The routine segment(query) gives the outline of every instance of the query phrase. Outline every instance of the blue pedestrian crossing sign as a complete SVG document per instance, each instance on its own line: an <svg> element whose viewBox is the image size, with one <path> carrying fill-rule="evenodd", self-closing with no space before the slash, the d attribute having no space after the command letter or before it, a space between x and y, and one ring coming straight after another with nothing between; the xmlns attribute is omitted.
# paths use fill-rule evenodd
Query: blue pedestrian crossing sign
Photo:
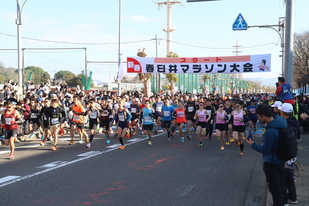
<svg viewBox="0 0 309 206"><path fill-rule="evenodd" d="M233 24L232 28L234 29L232 30L247 30L248 26L246 22L241 13L237 16L237 17L234 23Z"/></svg>

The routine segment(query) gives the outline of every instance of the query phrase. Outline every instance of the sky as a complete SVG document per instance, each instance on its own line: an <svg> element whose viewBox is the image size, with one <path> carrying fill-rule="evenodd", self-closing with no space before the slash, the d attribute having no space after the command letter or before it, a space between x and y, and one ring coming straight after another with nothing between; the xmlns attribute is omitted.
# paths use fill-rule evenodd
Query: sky
<svg viewBox="0 0 309 206"><path fill-rule="evenodd" d="M22 11L22 24L21 28L22 44L24 51L24 65L40 67L52 76L58 71L67 70L79 75L85 68L85 61L88 60L87 69L92 72L93 80L98 80L106 82L113 80L117 74L118 68L117 63L106 63L110 62L118 62L119 18L119 0L27 0ZM172 39L171 50L182 57L234 56L236 41L240 46L238 55L271 54L272 58L271 63L272 71L268 73L257 73L243 75L247 78L269 79L278 77L281 73L280 40L278 33L272 29L250 28L245 31L232 31L232 25L240 12L249 26L278 24L278 19L285 16L285 5L284 0L228 0L188 3L182 0L182 4L176 4L172 6L171 23L176 30L172 33ZM139 49L145 48L148 57L166 57L166 34L163 30L167 23L167 9L164 5L159 7L157 3L165 1L147 0L121 0L121 27L120 38L122 43L120 47L123 62L128 57L135 57ZM17 68L17 51L7 49L17 49L17 28L15 21L17 14L16 1L2 1L0 3L0 62L6 67ZM294 0L295 4L294 15L294 33L300 33L309 30L308 12L309 0ZM156 35L159 40L156 47ZM26 0L20 0L22 5ZM40 48L34 51L33 48Z"/></svg>

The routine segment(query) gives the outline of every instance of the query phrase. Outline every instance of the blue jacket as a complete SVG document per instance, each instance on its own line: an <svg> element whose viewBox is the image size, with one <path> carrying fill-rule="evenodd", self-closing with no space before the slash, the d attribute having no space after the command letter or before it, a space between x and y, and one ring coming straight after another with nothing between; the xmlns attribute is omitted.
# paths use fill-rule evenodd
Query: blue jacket
<svg viewBox="0 0 309 206"><path fill-rule="evenodd" d="M290 84L286 83L281 85L282 89L282 92L280 94L280 98L282 101L291 99L295 99L294 98L292 94L292 88Z"/></svg>
<svg viewBox="0 0 309 206"><path fill-rule="evenodd" d="M263 158L264 162L272 162L276 164L281 164L285 161L281 161L278 157L272 150L277 149L277 148L279 144L279 128L285 128L287 125L287 120L280 116L276 116L273 121L269 122L266 127L266 130L263 136L263 141L262 145L259 145L255 143L251 144L251 148L259 152L263 153Z"/></svg>

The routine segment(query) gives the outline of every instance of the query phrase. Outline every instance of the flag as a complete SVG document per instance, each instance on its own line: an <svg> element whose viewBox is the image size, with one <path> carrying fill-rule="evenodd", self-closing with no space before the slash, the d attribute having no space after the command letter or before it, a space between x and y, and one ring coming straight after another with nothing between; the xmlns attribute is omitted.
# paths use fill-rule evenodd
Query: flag
<svg viewBox="0 0 309 206"><path fill-rule="evenodd" d="M125 74L125 72L122 65L122 61L120 59L120 62L118 70L117 78L118 82L120 82Z"/></svg>

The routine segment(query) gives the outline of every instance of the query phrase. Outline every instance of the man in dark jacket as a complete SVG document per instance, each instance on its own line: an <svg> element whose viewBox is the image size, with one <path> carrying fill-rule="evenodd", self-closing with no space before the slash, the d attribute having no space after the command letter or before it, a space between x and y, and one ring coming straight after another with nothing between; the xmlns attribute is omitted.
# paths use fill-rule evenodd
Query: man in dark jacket
<svg viewBox="0 0 309 206"><path fill-rule="evenodd" d="M286 181L286 186L288 194L287 195L288 198L292 204L297 204L298 202L297 200L296 189L294 181L294 170L295 166L294 163L297 159L295 157L285 163L285 167ZM285 103L277 109L280 111L280 115L288 121L289 125L293 126L294 129L298 140L300 139L300 124L298 120L293 116L293 107L290 103Z"/></svg>
<svg viewBox="0 0 309 206"><path fill-rule="evenodd" d="M271 107L268 105L259 105L256 110L257 116L260 122L266 124L266 128L265 132L263 136L263 141L262 145L255 144L252 139L246 139L247 143L251 145L251 148L263 154L263 168L266 178L268 185L269 190L272 196L273 202L275 206L284 206L287 202L287 194L285 184L284 161L280 160L276 153L272 151L277 149L279 145L279 129L287 127L287 121L283 117L279 116L273 117Z"/></svg>

